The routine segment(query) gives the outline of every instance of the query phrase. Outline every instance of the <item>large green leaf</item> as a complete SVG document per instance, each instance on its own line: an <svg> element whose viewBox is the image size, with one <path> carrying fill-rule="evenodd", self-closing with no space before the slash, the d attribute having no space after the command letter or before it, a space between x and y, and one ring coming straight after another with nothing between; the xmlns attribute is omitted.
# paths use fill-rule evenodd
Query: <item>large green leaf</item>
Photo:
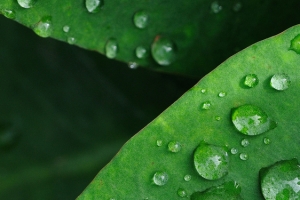
<svg viewBox="0 0 300 200"><path fill-rule="evenodd" d="M5 15L28 27L33 28L41 37L51 37L92 50L107 54L110 58L114 57L127 63L132 62L156 70L190 75L199 77L207 73L235 52L253 43L277 33L299 22L298 12L300 1L296 0L283 1L279 0L257 0L245 1L231 0L223 1L201 0L186 1L160 0L153 1L127 0L111 0L107 1L99 0L89 0L93 2L98 2L102 4L97 13L90 13L85 5L85 0L76 1L72 0L49 1L39 0L0 0L0 11ZM148 52L155 51L154 56L150 56L140 59L135 56L137 47L144 47ZM145 27L141 25L135 26L134 17L136 13L140 14L142 21L148 15L148 23ZM114 54L115 43L118 49L116 55ZM175 53L167 53L170 49L174 49ZM26 2L35 2L31 5L26 6ZM157 64L153 58L154 57L162 65ZM107 44L113 45L106 50Z"/></svg>
<svg viewBox="0 0 300 200"><path fill-rule="evenodd" d="M228 59L216 69L205 77L151 123L125 144L115 157L95 178L78 199L177 199L181 199L177 193L180 188L184 189L189 196L198 191L202 191L214 186L218 186L209 190L205 195L209 195L218 188L225 188L221 185L225 182L235 181L241 186L241 197L246 200L263 199L259 184L259 170L281 160L286 160L294 158L300 159L299 142L300 144L299 125L300 72L299 68L300 56L296 51L300 52L300 26L295 26L281 34L255 44ZM204 171L197 165L198 174L194 166L193 155L196 151L196 158L203 149L210 150L203 142L218 148L217 153L227 149L229 162L229 168L223 168L211 177L212 170ZM168 174L168 182L162 186L154 184L153 176L157 172L164 172ZM171 141L181 143L181 150L175 153L168 150ZM288 76L282 79L283 84L276 85L271 78L274 74ZM191 175L191 181L185 181L184 178L186 174ZM236 129L233 121L238 124ZM292 39L294 43L290 49ZM201 142L202 145L195 151ZM238 125L244 126L242 130ZM283 87L287 83L287 89ZM163 144L157 145L157 141Z"/></svg>

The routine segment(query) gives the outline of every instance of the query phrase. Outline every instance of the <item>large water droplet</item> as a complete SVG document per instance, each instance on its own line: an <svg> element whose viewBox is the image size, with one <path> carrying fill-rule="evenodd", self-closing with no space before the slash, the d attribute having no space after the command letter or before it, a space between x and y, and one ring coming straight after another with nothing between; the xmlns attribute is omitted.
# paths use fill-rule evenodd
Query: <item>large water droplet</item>
<svg viewBox="0 0 300 200"><path fill-rule="evenodd" d="M241 145L244 147L247 147L250 143L248 139L244 139L241 141Z"/></svg>
<svg viewBox="0 0 300 200"><path fill-rule="evenodd" d="M43 17L33 28L33 31L38 35L45 38L51 36L52 32L52 18L49 16L45 16L47 17Z"/></svg>
<svg viewBox="0 0 300 200"><path fill-rule="evenodd" d="M243 82L246 87L252 88L256 86L257 84L258 86L259 80L257 76L258 75L252 74L248 74L250 75L245 76L244 81L245 82Z"/></svg>
<svg viewBox="0 0 300 200"><path fill-rule="evenodd" d="M230 182L226 182L222 185L218 186L214 186L204 191L200 192L196 192L191 195L191 200L242 200L241 195L240 197L241 189L239 185L239 184L234 181L228 181Z"/></svg>
<svg viewBox="0 0 300 200"><path fill-rule="evenodd" d="M197 147L197 148L195 152L194 153L194 164L195 168L199 174L201 176L206 179L211 180L215 180L220 178L224 176L228 173L229 161L228 155L226 149L223 147L207 144L203 142Z"/></svg>
<svg viewBox="0 0 300 200"><path fill-rule="evenodd" d="M291 42L291 44L290 49L294 51L298 54L300 54L300 35L299 33L296 37L295 36Z"/></svg>
<svg viewBox="0 0 300 200"><path fill-rule="evenodd" d="M207 102L203 102L201 106L202 109L206 110L210 109L211 105L211 102L209 101L205 101Z"/></svg>
<svg viewBox="0 0 300 200"><path fill-rule="evenodd" d="M178 196L182 197L186 197L187 196L187 192L182 188L179 188L177 191Z"/></svg>
<svg viewBox="0 0 300 200"><path fill-rule="evenodd" d="M140 46L136 48L135 53L137 58L142 59L148 57L149 54L146 48L142 46Z"/></svg>
<svg viewBox="0 0 300 200"><path fill-rule="evenodd" d="M147 13L144 11L139 11L135 13L133 19L133 21L136 27L141 29L145 28L148 24L148 18L149 18Z"/></svg>
<svg viewBox="0 0 300 200"><path fill-rule="evenodd" d="M169 142L168 146L168 150L175 153L180 151L181 149L181 144L179 142L175 141L170 141L172 142Z"/></svg>
<svg viewBox="0 0 300 200"><path fill-rule="evenodd" d="M222 10L222 6L220 5L218 1L214 1L211 5L211 9L213 13L218 13Z"/></svg>
<svg viewBox="0 0 300 200"><path fill-rule="evenodd" d="M176 45L171 40L161 37L162 36L157 36L154 41L151 47L151 49L152 55L155 61L160 65L165 66L169 65L175 61L176 57Z"/></svg>
<svg viewBox="0 0 300 200"><path fill-rule="evenodd" d="M231 118L234 125L238 131L246 135L258 135L275 128L277 126L276 122L272 121L265 112L258 107L253 105L244 105L239 107L232 110L232 114Z"/></svg>
<svg viewBox="0 0 300 200"><path fill-rule="evenodd" d="M69 32L70 28L68 25L66 25L63 27L63 31L66 33Z"/></svg>
<svg viewBox="0 0 300 200"><path fill-rule="evenodd" d="M187 181L187 182L191 180L192 176L188 174L184 176L184 180Z"/></svg>
<svg viewBox="0 0 300 200"><path fill-rule="evenodd" d="M3 149L11 147L11 146L17 141L18 135L15 130L14 131L11 125L12 124L6 123L0 123L0 148Z"/></svg>
<svg viewBox="0 0 300 200"><path fill-rule="evenodd" d="M1 10L1 13L7 18L11 19L15 19L16 15L15 11L6 9L2 9L4 10Z"/></svg>
<svg viewBox="0 0 300 200"><path fill-rule="evenodd" d="M17 0L19 5L24 8L29 8L33 7L37 0Z"/></svg>
<svg viewBox="0 0 300 200"><path fill-rule="evenodd" d="M261 169L260 174L261 190L265 199L288 200L293 200L300 199L300 167L296 158L291 160L286 160L280 161L276 163L269 167Z"/></svg>
<svg viewBox="0 0 300 200"><path fill-rule="evenodd" d="M289 86L291 82L289 76L283 73L284 74L276 74L272 76L270 83L271 87L275 89L280 91L288 89Z"/></svg>
<svg viewBox="0 0 300 200"><path fill-rule="evenodd" d="M241 153L239 157L241 158L239 159L246 161L244 160L248 160L248 154L244 153Z"/></svg>
<svg viewBox="0 0 300 200"><path fill-rule="evenodd" d="M93 13L97 13L100 9L100 8L102 5L103 4L103 0L86 0L85 3L86 7L88 11L88 12Z"/></svg>
<svg viewBox="0 0 300 200"><path fill-rule="evenodd" d="M107 57L111 59L115 58L117 55L118 49L118 45L116 40L115 39L111 39L107 41L105 48L105 52Z"/></svg>
<svg viewBox="0 0 300 200"><path fill-rule="evenodd" d="M154 184L159 185L157 186L162 186L166 184L168 180L168 174L165 172L156 172L153 177L153 180Z"/></svg>

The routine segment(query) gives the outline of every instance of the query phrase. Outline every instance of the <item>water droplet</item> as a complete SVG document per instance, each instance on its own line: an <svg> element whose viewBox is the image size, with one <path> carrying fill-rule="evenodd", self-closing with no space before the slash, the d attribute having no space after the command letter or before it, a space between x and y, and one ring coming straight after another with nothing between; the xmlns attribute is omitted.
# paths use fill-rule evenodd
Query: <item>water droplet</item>
<svg viewBox="0 0 300 200"><path fill-rule="evenodd" d="M222 6L217 2L219 1L214 1L211 5L211 9L213 13L218 13L222 10Z"/></svg>
<svg viewBox="0 0 300 200"><path fill-rule="evenodd" d="M0 148L3 149L11 147L16 141L17 141L18 135L11 125L12 124L6 123L0 123Z"/></svg>
<svg viewBox="0 0 300 200"><path fill-rule="evenodd" d="M129 62L128 65L129 68L132 69L137 69L138 68L138 64L135 62Z"/></svg>
<svg viewBox="0 0 300 200"><path fill-rule="evenodd" d="M24 8L29 8L33 7L37 0L17 0L19 5Z"/></svg>
<svg viewBox="0 0 300 200"><path fill-rule="evenodd" d="M68 43L71 44L75 44L76 43L76 39L73 37L68 37L67 40Z"/></svg>
<svg viewBox="0 0 300 200"><path fill-rule="evenodd" d="M206 93L206 89L201 89L201 93L204 93L202 94Z"/></svg>
<svg viewBox="0 0 300 200"><path fill-rule="evenodd" d="M158 36L157 36L154 41L151 47L152 57L153 55L154 60L160 65L165 66L169 65L175 61L176 57L176 46L171 40Z"/></svg>
<svg viewBox="0 0 300 200"><path fill-rule="evenodd" d="M288 89L289 86L291 82L289 76L283 73L281 74L276 74L272 76L270 83L271 87L275 89L280 91Z"/></svg>
<svg viewBox="0 0 300 200"><path fill-rule="evenodd" d="M33 31L38 35L41 37L47 37L51 36L52 32L52 23L51 19L53 19L49 16L45 16L47 17L44 17L34 26Z"/></svg>
<svg viewBox="0 0 300 200"><path fill-rule="evenodd" d="M181 144L179 142L175 141L170 141L172 142L169 142L168 146L168 150L175 153L180 151L181 149Z"/></svg>
<svg viewBox="0 0 300 200"><path fill-rule="evenodd" d="M154 184L159 185L157 186L162 186L166 184L168 180L168 174L165 172L156 172L153 177L153 180Z"/></svg>
<svg viewBox="0 0 300 200"><path fill-rule="evenodd" d="M187 182L191 180L192 176L188 174L184 176L184 180L187 181Z"/></svg>
<svg viewBox="0 0 300 200"><path fill-rule="evenodd" d="M228 181L230 182L226 182L222 185L218 186L214 186L204 191L200 192L196 192L191 195L191 200L225 200L238 200L242 199L240 195L241 191L241 188L237 182L233 181Z"/></svg>
<svg viewBox="0 0 300 200"><path fill-rule="evenodd" d="M210 109L211 105L210 101L205 101L207 102L203 102L201 106L202 109L206 110Z"/></svg>
<svg viewBox="0 0 300 200"><path fill-rule="evenodd" d="M237 12L241 10L242 6L241 2L236 2L233 6L233 11Z"/></svg>
<svg viewBox="0 0 300 200"><path fill-rule="evenodd" d="M16 15L15 11L6 9L2 9L4 10L1 10L1 13L7 18L11 19L15 19Z"/></svg>
<svg viewBox="0 0 300 200"><path fill-rule="evenodd" d="M299 34L294 38L293 39L291 42L291 44L290 49L294 51L298 54L300 54L300 34Z"/></svg>
<svg viewBox="0 0 300 200"><path fill-rule="evenodd" d="M236 154L238 153L238 149L234 148L231 148L230 152L231 150L231 154L235 155Z"/></svg>
<svg viewBox="0 0 300 200"><path fill-rule="evenodd" d="M86 9L87 7L88 12L93 13L97 13L99 11L101 6L102 6L103 0L86 0L85 3Z"/></svg>
<svg viewBox="0 0 300 200"><path fill-rule="evenodd" d="M279 199L281 200L300 199L300 167L296 158L291 160L286 160L280 161L267 168L263 168L260 170L260 174L261 190L265 199Z"/></svg>
<svg viewBox="0 0 300 200"><path fill-rule="evenodd" d="M248 154L244 153L241 153L239 157L241 158L239 159L246 161L244 160L248 160Z"/></svg>
<svg viewBox="0 0 300 200"><path fill-rule="evenodd" d="M70 28L68 25L66 25L63 27L63 31L66 33L69 32Z"/></svg>
<svg viewBox="0 0 300 200"><path fill-rule="evenodd" d="M163 143L163 141L161 140L157 140L156 143L158 147L161 147Z"/></svg>
<svg viewBox="0 0 300 200"><path fill-rule="evenodd" d="M194 164L195 168L199 174L201 176L206 179L211 180L215 180L220 178L224 176L228 173L229 161L228 155L226 149L223 147L216 146L208 144L202 142L197 148L195 152L194 153Z"/></svg>
<svg viewBox="0 0 300 200"><path fill-rule="evenodd" d="M270 144L270 139L268 138L264 138L263 140L264 144Z"/></svg>
<svg viewBox="0 0 300 200"><path fill-rule="evenodd" d="M246 147L250 144L248 139L244 139L241 141L241 145L244 147Z"/></svg>
<svg viewBox="0 0 300 200"><path fill-rule="evenodd" d="M137 58L142 59L148 57L149 54L148 53L147 49L145 47L141 46L139 46L138 48L137 46L135 53Z"/></svg>
<svg viewBox="0 0 300 200"><path fill-rule="evenodd" d="M271 120L265 112L258 107L253 105L244 105L239 107L232 110L232 121L237 130L241 133L247 135L258 135L268 131L272 129L276 128L277 124L272 120Z"/></svg>
<svg viewBox="0 0 300 200"><path fill-rule="evenodd" d="M111 39L107 41L105 48L105 52L107 57L111 59L115 58L117 56L118 48L117 41L115 39Z"/></svg>
<svg viewBox="0 0 300 200"><path fill-rule="evenodd" d="M220 97L225 97L226 95L226 93L225 92L221 92L217 95Z"/></svg>
<svg viewBox="0 0 300 200"><path fill-rule="evenodd" d="M221 118L220 116L216 116L215 118L218 122L219 120L220 122Z"/></svg>
<svg viewBox="0 0 300 200"><path fill-rule="evenodd" d="M248 74L250 75L245 76L244 81L244 85L247 87L252 88L256 86L257 84L258 86L259 80L257 76L258 75L252 74Z"/></svg>
<svg viewBox="0 0 300 200"><path fill-rule="evenodd" d="M187 196L187 192L182 188L179 188L177 191L178 196L182 197L186 197Z"/></svg>
<svg viewBox="0 0 300 200"><path fill-rule="evenodd" d="M139 11L135 13L133 19L133 21L136 27L141 29L145 28L148 24L148 18L149 18L147 13L144 11Z"/></svg>

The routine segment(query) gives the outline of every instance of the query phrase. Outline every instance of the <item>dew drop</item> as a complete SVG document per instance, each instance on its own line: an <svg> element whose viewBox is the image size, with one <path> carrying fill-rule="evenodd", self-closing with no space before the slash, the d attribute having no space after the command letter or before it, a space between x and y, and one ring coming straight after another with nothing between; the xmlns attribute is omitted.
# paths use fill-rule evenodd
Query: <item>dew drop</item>
<svg viewBox="0 0 300 200"><path fill-rule="evenodd" d="M261 190L265 199L280 199L285 200L296 199L300 199L300 167L297 159L293 159L291 160L285 160L277 162L271 166L264 168L260 169L260 174Z"/></svg>
<svg viewBox="0 0 300 200"><path fill-rule="evenodd" d="M241 153L239 157L240 157L240 159L245 161L248 160L248 154L244 153Z"/></svg>
<svg viewBox="0 0 300 200"><path fill-rule="evenodd" d="M137 69L138 68L138 64L135 62L129 62L128 65L129 68L132 69Z"/></svg>
<svg viewBox="0 0 300 200"><path fill-rule="evenodd" d="M137 58L142 59L148 57L149 54L146 48L142 46L140 46L136 48L135 53Z"/></svg>
<svg viewBox="0 0 300 200"><path fill-rule="evenodd" d="M234 148L231 148L230 152L231 150L231 154L235 155L236 154L238 153L238 149Z"/></svg>
<svg viewBox="0 0 300 200"><path fill-rule="evenodd" d="M268 138L264 138L263 140L264 144L268 145L269 143L270 145L270 139Z"/></svg>
<svg viewBox="0 0 300 200"><path fill-rule="evenodd" d="M76 43L76 39L73 37L68 37L67 40L68 43L71 44L75 44Z"/></svg>
<svg viewBox="0 0 300 200"><path fill-rule="evenodd" d="M233 11L238 12L241 10L242 6L241 2L236 2L233 6Z"/></svg>
<svg viewBox="0 0 300 200"><path fill-rule="evenodd" d="M159 185L157 186L162 186L166 184L168 180L168 174L165 172L156 172L153 177L153 180L154 184Z"/></svg>
<svg viewBox="0 0 300 200"><path fill-rule="evenodd" d="M229 161L228 155L226 149L223 147L207 144L203 142L197 147L197 148L194 153L194 165L199 175L206 179L211 180L216 180L224 176L228 173Z"/></svg>
<svg viewBox="0 0 300 200"><path fill-rule="evenodd" d="M268 117L268 116L263 110L256 106L252 105L244 105L239 107L232 110L232 114L231 118L234 125L239 132L246 135L258 135L268 131L272 129L276 128L277 124L272 120Z"/></svg>
<svg viewBox="0 0 300 200"><path fill-rule="evenodd" d="M6 9L2 9L4 10L1 10L1 13L7 18L11 19L15 19L16 15L15 11Z"/></svg>
<svg viewBox="0 0 300 200"><path fill-rule="evenodd" d="M178 196L181 197L186 197L187 196L187 192L182 188L179 188L177 191Z"/></svg>
<svg viewBox="0 0 300 200"><path fill-rule="evenodd" d="M86 10L87 8L88 12L93 13L97 13L100 9L101 5L102 7L103 1L104 0L86 0L85 2Z"/></svg>
<svg viewBox="0 0 300 200"><path fill-rule="evenodd" d="M292 39L294 40L291 40L291 44L290 49L294 51L298 54L300 54L300 34L297 35L297 36Z"/></svg>
<svg viewBox="0 0 300 200"><path fill-rule="evenodd" d="M66 33L68 33L70 29L71 28L67 25L66 24L63 28L63 31Z"/></svg>
<svg viewBox="0 0 300 200"><path fill-rule="evenodd" d="M111 39L107 41L105 48L105 52L107 57L111 59L115 58L117 56L118 48L117 41L115 39Z"/></svg>
<svg viewBox="0 0 300 200"><path fill-rule="evenodd" d="M211 102L209 101L205 101L207 102L203 102L201 105L201 108L205 110L206 110L210 109L211 105Z"/></svg>
<svg viewBox="0 0 300 200"><path fill-rule="evenodd" d="M283 73L281 74L276 74L272 76L270 83L271 87L275 89L275 90L279 90L280 91L288 89L289 86L291 82L289 76Z"/></svg>
<svg viewBox="0 0 300 200"><path fill-rule="evenodd" d="M220 116L216 116L215 118L218 122L219 120L220 122L221 118Z"/></svg>
<svg viewBox="0 0 300 200"><path fill-rule="evenodd" d="M135 13L133 19L133 21L136 27L142 29L146 28L148 24L148 18L149 18L147 13L144 11L139 11Z"/></svg>
<svg viewBox="0 0 300 200"><path fill-rule="evenodd" d="M213 13L218 13L222 10L222 6L217 2L219 1L214 1L211 5L211 9Z"/></svg>
<svg viewBox="0 0 300 200"><path fill-rule="evenodd" d="M157 36L154 41L151 47L151 52L154 59L159 65L165 66L169 65L175 61L176 57L176 47L175 43L168 39L158 36Z"/></svg>
<svg viewBox="0 0 300 200"><path fill-rule="evenodd" d="M252 74L248 74L250 75L245 76L244 81L245 82L243 82L246 87L251 88L255 87L257 84L258 86L259 80L257 76L258 75Z"/></svg>
<svg viewBox="0 0 300 200"><path fill-rule="evenodd" d="M241 141L241 145L244 147L246 147L250 144L248 139L244 139Z"/></svg>
<svg viewBox="0 0 300 200"><path fill-rule="evenodd" d="M191 180L192 176L188 174L184 176L184 180L187 181L187 182Z"/></svg>
<svg viewBox="0 0 300 200"><path fill-rule="evenodd" d="M225 92L221 92L217 95L220 97L225 97L226 95L226 93Z"/></svg>
<svg viewBox="0 0 300 200"><path fill-rule="evenodd" d="M25 8L29 8L33 7L37 0L17 0L18 4L22 7Z"/></svg>
<svg viewBox="0 0 300 200"><path fill-rule="evenodd" d="M201 89L201 93L204 93L202 94L206 93L206 89Z"/></svg>
<svg viewBox="0 0 300 200"><path fill-rule="evenodd" d="M179 152L181 149L181 144L179 142L175 141L170 141L172 142L169 142L168 146L168 150L175 153Z"/></svg>
<svg viewBox="0 0 300 200"><path fill-rule="evenodd" d="M156 143L158 147L161 147L163 143L163 141L161 140L157 140Z"/></svg>
<svg viewBox="0 0 300 200"><path fill-rule="evenodd" d="M47 17L43 17L33 28L33 31L38 35L45 38L51 36L52 32L52 18L49 16L45 16Z"/></svg>

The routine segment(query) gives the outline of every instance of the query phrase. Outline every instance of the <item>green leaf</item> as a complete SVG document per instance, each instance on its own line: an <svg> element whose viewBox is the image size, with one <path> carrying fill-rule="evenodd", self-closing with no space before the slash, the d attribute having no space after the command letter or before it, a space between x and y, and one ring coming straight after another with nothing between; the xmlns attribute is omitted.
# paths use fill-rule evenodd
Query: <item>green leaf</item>
<svg viewBox="0 0 300 200"><path fill-rule="evenodd" d="M200 77L207 73L234 53L253 43L277 33L299 22L298 8L300 4L298 0L281 1L277 0L225 1L200 0L186 1L180 1L166 0L162 1L118 0L83 0L79 1L69 0L52 1L36 0L0 0L0 12L6 16L32 29L41 37L51 37L91 50L105 54L110 58L116 58L127 63L132 62L155 70Z"/></svg>
<svg viewBox="0 0 300 200"><path fill-rule="evenodd" d="M240 196L245 200L264 199L260 190L259 170L270 166L279 161L295 158L300 159L299 142L299 123L300 113L298 109L300 94L300 72L299 68L300 56L295 50L291 49L291 41L300 34L300 25L288 29L283 33L255 44L228 59L217 68L205 77L151 123L125 144L112 161L100 172L86 189L78 198L79 200L98 199L181 199L178 193L182 194L183 188L189 197L196 192L208 191L203 196L210 195L215 191L223 196L224 190L216 190L223 187L226 182L237 184L241 190ZM229 158L227 173L218 174L219 178L212 176L212 180L207 180L198 174L194 166L194 153L197 160L200 156L198 148L202 149L202 142L209 144L211 149L216 148L214 156L219 155L218 159L212 157L204 164L210 167L212 162L225 164L220 170L227 170L227 158L219 156L225 147ZM249 127L257 126L260 134L254 135L246 135L238 130L232 120L232 114L241 118L245 114L244 124L248 119ZM290 79L281 79L280 82L289 82L289 86L283 90L274 89L271 82L273 75L284 74ZM250 74L255 74L259 81L254 87L248 87L244 77ZM153 183L153 176L156 172L163 173L162 180L168 179L163 186ZM178 142L181 147L180 151L174 152L168 150L168 144L173 141ZM269 118L277 122L277 126L264 129ZM247 106L246 111L234 110L245 105L253 105L255 109ZM191 175L191 181L183 180L186 175ZM239 194L233 199L240 199ZM264 127L261 133L260 126ZM210 154L210 149L205 153ZM197 198L197 192L193 198Z"/></svg>

